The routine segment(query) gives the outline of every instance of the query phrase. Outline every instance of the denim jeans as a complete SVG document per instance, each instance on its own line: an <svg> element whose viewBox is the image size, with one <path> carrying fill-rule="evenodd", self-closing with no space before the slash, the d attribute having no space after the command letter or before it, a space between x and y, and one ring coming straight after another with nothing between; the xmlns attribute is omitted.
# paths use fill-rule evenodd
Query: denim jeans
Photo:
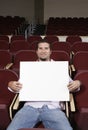
<svg viewBox="0 0 88 130"><path fill-rule="evenodd" d="M30 106L25 106L22 108L21 109L21 110L17 112L12 121L8 127L7 130L17 130L21 128L33 128L37 122L38 123L39 121L43 121L42 122L45 127L45 128L49 128L55 130L72 130L72 128L64 112L59 109L60 108L54 109L50 109L45 105L41 108L34 108Z"/></svg>

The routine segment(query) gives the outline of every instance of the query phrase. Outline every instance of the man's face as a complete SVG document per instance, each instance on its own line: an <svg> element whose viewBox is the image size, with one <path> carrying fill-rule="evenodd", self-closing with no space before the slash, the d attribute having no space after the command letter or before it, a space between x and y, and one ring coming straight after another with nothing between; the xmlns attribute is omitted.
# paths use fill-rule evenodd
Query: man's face
<svg viewBox="0 0 88 130"><path fill-rule="evenodd" d="M49 61L50 59L51 52L50 47L51 46L47 43L45 43L47 42L43 43L42 42L38 44L38 48L36 52L38 56L39 60L45 61Z"/></svg>

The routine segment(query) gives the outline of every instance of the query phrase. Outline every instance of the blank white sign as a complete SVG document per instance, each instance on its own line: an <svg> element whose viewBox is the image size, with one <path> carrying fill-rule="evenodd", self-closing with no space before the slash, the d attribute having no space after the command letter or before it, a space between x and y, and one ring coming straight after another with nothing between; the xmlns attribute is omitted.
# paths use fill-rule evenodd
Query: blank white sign
<svg viewBox="0 0 88 130"><path fill-rule="evenodd" d="M69 82L68 66L68 62L67 61L63 61L45 62L40 62L34 61L36 62L21 62L20 65L20 81L23 85L23 86L20 92L19 96L19 100L22 101L68 101L69 99L69 92L67 86Z"/></svg>

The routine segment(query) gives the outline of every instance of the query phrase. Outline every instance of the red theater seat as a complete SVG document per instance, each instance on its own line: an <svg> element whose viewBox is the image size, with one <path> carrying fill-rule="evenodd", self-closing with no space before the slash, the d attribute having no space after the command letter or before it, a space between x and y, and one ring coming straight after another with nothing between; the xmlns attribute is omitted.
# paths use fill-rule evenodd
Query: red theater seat
<svg viewBox="0 0 88 130"><path fill-rule="evenodd" d="M17 82L18 78L18 75L14 72L12 70L8 70L0 69L0 130L6 130L6 128L10 122L11 121L10 117L10 113L9 109L10 105L13 100L13 99L15 96L15 94L9 91L8 88L8 83L9 81L13 81L16 80Z"/></svg>
<svg viewBox="0 0 88 130"><path fill-rule="evenodd" d="M81 72L76 74L75 78L73 79L78 80L80 80L82 84L81 83L80 92L79 90L76 94L75 92L74 98L75 96L76 112L74 114L74 118L76 126L77 126L77 130L88 130L88 70Z"/></svg>

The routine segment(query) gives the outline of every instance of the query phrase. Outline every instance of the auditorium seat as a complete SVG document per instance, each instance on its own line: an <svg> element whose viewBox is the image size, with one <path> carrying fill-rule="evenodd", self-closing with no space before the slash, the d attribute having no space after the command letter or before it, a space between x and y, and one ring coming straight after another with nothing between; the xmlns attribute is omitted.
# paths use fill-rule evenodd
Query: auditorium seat
<svg viewBox="0 0 88 130"><path fill-rule="evenodd" d="M14 42L10 43L10 52L14 55L17 51L22 50L29 50L29 43L27 41L19 40L15 40L17 41L12 41Z"/></svg>
<svg viewBox="0 0 88 130"><path fill-rule="evenodd" d="M9 42L8 42L4 40L0 40L0 50L9 50Z"/></svg>
<svg viewBox="0 0 88 130"><path fill-rule="evenodd" d="M37 49L37 45L38 41L34 41L30 44L29 49L32 50L36 50Z"/></svg>
<svg viewBox="0 0 88 130"><path fill-rule="evenodd" d="M11 38L11 42L18 40L25 40L25 36L23 35L13 35Z"/></svg>
<svg viewBox="0 0 88 130"><path fill-rule="evenodd" d="M31 50L21 50L17 52L14 56L14 63L12 67L12 70L16 72L18 75L19 73L19 69L20 61L36 61L37 60L37 56L35 51Z"/></svg>
<svg viewBox="0 0 88 130"><path fill-rule="evenodd" d="M80 80L81 82L81 84L80 91L76 92L74 95L75 99L76 111L74 114L74 119L77 129L78 130L87 130L88 128L88 70L84 71L81 72L76 74L74 78L74 80Z"/></svg>
<svg viewBox="0 0 88 130"><path fill-rule="evenodd" d="M13 63L12 62L12 56L9 51L5 50L0 50L0 69L9 69L11 67Z"/></svg>
<svg viewBox="0 0 88 130"><path fill-rule="evenodd" d="M70 42L59 42L57 41L53 43L52 46L52 50L56 50L65 51L70 55L71 51L71 47L69 43Z"/></svg>
<svg viewBox="0 0 88 130"><path fill-rule="evenodd" d="M9 42L9 37L6 35L0 35L0 40L3 40Z"/></svg>
<svg viewBox="0 0 88 130"><path fill-rule="evenodd" d="M81 71L88 70L88 52L86 51L80 51L76 53L75 53L73 57L72 62L71 69L72 67L72 72L73 78L75 74L80 72Z"/></svg>
<svg viewBox="0 0 88 130"><path fill-rule="evenodd" d="M18 75L14 72L12 70L8 70L0 69L0 130L6 130L7 127L11 120L10 117L10 113L9 109L11 102L12 102L15 95L15 94L9 91L8 88L8 82L11 81L15 81L16 80L17 82L18 78Z"/></svg>
<svg viewBox="0 0 88 130"><path fill-rule="evenodd" d="M71 47L75 42L80 42L78 41L82 42L82 40L80 36L76 35L71 35L73 36L67 36L66 41L70 43Z"/></svg>
<svg viewBox="0 0 88 130"><path fill-rule="evenodd" d="M59 38L55 35L46 35L44 38L45 40L51 43L58 41L59 41Z"/></svg>
<svg viewBox="0 0 88 130"><path fill-rule="evenodd" d="M52 59L56 61L68 61L70 65L70 57L66 51L54 50L53 50L51 54L51 59Z"/></svg>
<svg viewBox="0 0 88 130"><path fill-rule="evenodd" d="M35 41L39 41L43 39L42 38L40 35L31 35L33 36L29 36L28 35L27 40L29 43L30 44Z"/></svg>
<svg viewBox="0 0 88 130"><path fill-rule="evenodd" d="M76 52L81 51L88 51L88 42L76 42L72 45L71 50L73 54L73 56Z"/></svg>

